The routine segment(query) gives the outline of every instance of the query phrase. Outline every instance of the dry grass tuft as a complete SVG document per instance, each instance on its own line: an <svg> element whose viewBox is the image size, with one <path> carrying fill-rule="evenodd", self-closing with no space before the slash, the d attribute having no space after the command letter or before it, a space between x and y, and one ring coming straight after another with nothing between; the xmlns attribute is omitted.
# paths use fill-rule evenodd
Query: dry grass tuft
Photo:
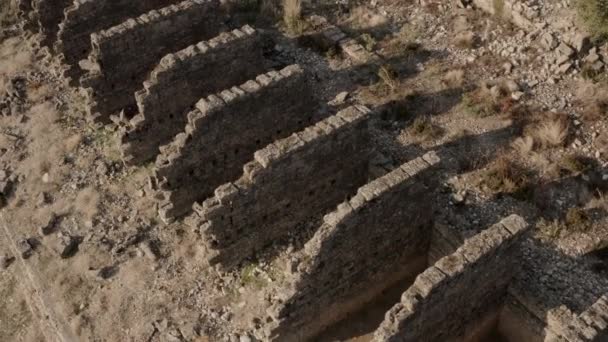
<svg viewBox="0 0 608 342"><path fill-rule="evenodd" d="M85 221L92 221L97 214L99 209L100 197L97 191L90 187L86 188L79 192L74 203L74 209L83 216Z"/></svg>
<svg viewBox="0 0 608 342"><path fill-rule="evenodd" d="M436 138L440 136L442 132L441 128L433 123L429 116L418 116L412 123L408 130L411 135L422 141Z"/></svg>
<svg viewBox="0 0 608 342"><path fill-rule="evenodd" d="M457 34L454 38L454 45L459 48L464 49L471 49L475 47L475 34L471 31L465 31L467 32L462 32Z"/></svg>
<svg viewBox="0 0 608 342"><path fill-rule="evenodd" d="M513 160L506 155L501 155L481 177L480 182L485 185L494 192L510 194L515 198L522 200L529 200L532 196L532 179L530 172L523 167L517 162Z"/></svg>
<svg viewBox="0 0 608 342"><path fill-rule="evenodd" d="M563 170L565 170L575 174L583 172L591 168L592 167L592 163L590 159L582 155L576 154L569 154L562 157L559 163L559 167Z"/></svg>
<svg viewBox="0 0 608 342"><path fill-rule="evenodd" d="M399 86L400 83L398 78L398 74L388 65L385 65L381 66L378 72L378 76L381 80L391 91L395 91Z"/></svg>
<svg viewBox="0 0 608 342"><path fill-rule="evenodd" d="M553 116L555 117L550 117L538 124L532 134L538 145L544 148L563 146L569 134L569 124L567 118L564 116Z"/></svg>
<svg viewBox="0 0 608 342"><path fill-rule="evenodd" d="M301 34L305 29L305 23L303 19L301 14L302 10L302 4L301 0L283 0L283 20L286 27L289 32L293 34Z"/></svg>
<svg viewBox="0 0 608 342"><path fill-rule="evenodd" d="M530 154L533 150L534 148L534 140L533 138L528 136L524 136L516 139L515 140L511 145L512 149L520 156L526 156Z"/></svg>
<svg viewBox="0 0 608 342"><path fill-rule="evenodd" d="M591 221L584 209L578 208L570 208L566 214L565 223L569 232L583 232L588 230L591 226Z"/></svg>
<svg viewBox="0 0 608 342"><path fill-rule="evenodd" d="M464 70L460 69L455 69L457 70L452 70L447 72L443 78L442 81L447 87L452 88L458 88L462 86L464 82L465 73Z"/></svg>
<svg viewBox="0 0 608 342"><path fill-rule="evenodd" d="M366 30L380 27L384 25L388 22L387 18L378 14L374 11L370 9L365 6L360 6L352 9L350 19L349 17L348 21L351 27L358 30Z"/></svg>

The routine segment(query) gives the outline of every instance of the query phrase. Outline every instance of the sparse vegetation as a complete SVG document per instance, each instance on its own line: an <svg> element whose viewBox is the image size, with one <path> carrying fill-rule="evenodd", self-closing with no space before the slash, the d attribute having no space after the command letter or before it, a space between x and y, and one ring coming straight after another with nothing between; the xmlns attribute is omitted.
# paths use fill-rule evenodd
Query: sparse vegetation
<svg viewBox="0 0 608 342"><path fill-rule="evenodd" d="M514 151L516 151L519 156L525 156L529 154L533 151L534 145L534 139L528 136L524 136L526 137L521 137L516 139L511 145Z"/></svg>
<svg viewBox="0 0 608 342"><path fill-rule="evenodd" d="M301 0L283 0L283 20L288 32L295 35L300 34L305 30L305 22L301 16L302 4Z"/></svg>
<svg viewBox="0 0 608 342"><path fill-rule="evenodd" d="M608 36L608 1L604 0L577 0L576 5L578 12L579 20L584 27L597 38L604 39Z"/></svg>
<svg viewBox="0 0 608 342"><path fill-rule="evenodd" d="M562 146L564 144L569 133L569 124L566 117L560 115L558 116L549 117L536 126L533 133L533 137L535 141L540 147L545 148Z"/></svg>
<svg viewBox="0 0 608 342"><path fill-rule="evenodd" d="M374 37L367 33L363 33L359 38L361 42L366 50L372 52L375 48L377 43Z"/></svg>
<svg viewBox="0 0 608 342"><path fill-rule="evenodd" d="M486 88L482 87L474 91L464 94L462 98L461 105L463 111L468 114L473 116L480 117L485 117L495 115L498 111L498 106L495 100L490 96Z"/></svg>
<svg viewBox="0 0 608 342"><path fill-rule="evenodd" d="M568 154L561 158L559 165L561 169L568 171L572 173L580 173L584 171L589 169L591 166L589 159L581 155L577 154Z"/></svg>
<svg viewBox="0 0 608 342"><path fill-rule="evenodd" d="M241 269L241 283L245 286L250 286L256 289L261 289L267 285L267 281L260 276L258 269L258 265L252 263L248 264Z"/></svg>
<svg viewBox="0 0 608 342"><path fill-rule="evenodd" d="M475 44L475 35L474 33L470 31L465 31L467 32L462 32L457 34L454 39L454 45L459 48L464 49L470 49L474 48Z"/></svg>
<svg viewBox="0 0 608 342"><path fill-rule="evenodd" d="M491 190L497 193L504 193L512 195L515 198L522 200L530 199L532 194L531 173L517 162L505 155L498 158L490 168L482 175L481 182Z"/></svg>
<svg viewBox="0 0 608 342"><path fill-rule="evenodd" d="M422 140L426 140L438 137L441 133L441 129L436 125L432 121L430 117L426 116L419 116L412 122L409 128L409 132L418 139Z"/></svg>
<svg viewBox="0 0 608 342"><path fill-rule="evenodd" d="M503 18L504 14L504 9L505 5L504 0L493 0L492 2L494 10L494 15L498 18Z"/></svg>
<svg viewBox="0 0 608 342"><path fill-rule="evenodd" d="M398 75L389 65L384 65L380 67L380 68L377 75L383 83L385 85L392 91L394 91L398 88L399 84Z"/></svg>
<svg viewBox="0 0 608 342"><path fill-rule="evenodd" d="M462 86L464 82L464 74L465 76L464 70L460 69L455 69L457 70L451 70L446 73L442 80L442 81L447 87L454 88L458 88Z"/></svg>
<svg viewBox="0 0 608 342"><path fill-rule="evenodd" d="M584 209L578 208L570 208L566 214L565 223L567 228L569 232L582 232L586 231L590 228L591 224L590 219Z"/></svg>

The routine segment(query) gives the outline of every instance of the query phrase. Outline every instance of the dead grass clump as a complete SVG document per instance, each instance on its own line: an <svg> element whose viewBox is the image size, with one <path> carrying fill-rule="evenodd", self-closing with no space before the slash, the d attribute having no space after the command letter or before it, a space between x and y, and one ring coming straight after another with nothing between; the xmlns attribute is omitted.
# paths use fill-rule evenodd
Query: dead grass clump
<svg viewBox="0 0 608 342"><path fill-rule="evenodd" d="M89 187L80 191L77 196L74 203L74 209L79 213L80 213L85 221L92 221L95 216L98 212L99 207L100 197L98 193L95 189Z"/></svg>
<svg viewBox="0 0 608 342"><path fill-rule="evenodd" d="M470 31L465 31L467 32L462 32L457 34L454 38L454 45L459 48L462 49L473 49L475 46L475 35L474 33Z"/></svg>
<svg viewBox="0 0 608 342"><path fill-rule="evenodd" d="M418 116L412 123L408 130L410 134L420 140L426 140L439 137L441 135L441 131L440 127L434 124L431 119L427 116Z"/></svg>
<svg viewBox="0 0 608 342"><path fill-rule="evenodd" d="M305 29L305 23L303 19L301 14L302 10L302 4L301 0L283 0L283 20L286 27L288 31L292 34L301 34Z"/></svg>
<svg viewBox="0 0 608 342"><path fill-rule="evenodd" d="M462 98L461 105L462 110L469 115L480 117L485 117L495 115L498 111L498 105L496 100L492 97L488 88L484 86L482 86L477 89L468 93L464 94Z"/></svg>
<svg viewBox="0 0 608 342"><path fill-rule="evenodd" d="M549 117L537 125L532 133L534 139L540 147L545 148L563 146L569 133L569 124L567 118L562 115Z"/></svg>
<svg viewBox="0 0 608 342"><path fill-rule="evenodd" d="M464 70L460 69L455 69L457 70L452 70L448 71L442 79L443 84L450 88L458 88L462 86L464 82L464 77L465 75Z"/></svg>
<svg viewBox="0 0 608 342"><path fill-rule="evenodd" d="M591 226L591 221L584 209L578 208L571 208L566 212L565 223L568 231L573 232L583 232L588 230Z"/></svg>
<svg viewBox="0 0 608 342"><path fill-rule="evenodd" d="M385 86L386 85L391 91L395 91L399 86L399 81L397 72L392 69L389 65L384 65L382 66L381 66L378 72L378 76Z"/></svg>
<svg viewBox="0 0 608 342"><path fill-rule="evenodd" d="M360 6L352 9L350 18L348 20L349 24L353 29L362 30L366 30L370 29L379 28L383 26L388 22L387 18L383 16L378 14L373 10L364 6Z"/></svg>
<svg viewBox="0 0 608 342"><path fill-rule="evenodd" d="M563 156L559 163L560 169L567 171L571 173L578 174L590 169L592 166L592 162L587 157L577 154L570 154Z"/></svg>
<svg viewBox="0 0 608 342"><path fill-rule="evenodd" d="M564 225L558 220L551 220L551 221L541 218L536 225L536 227L541 235L542 236L550 240L553 240L559 238L561 234L564 230Z"/></svg>
<svg viewBox="0 0 608 342"><path fill-rule="evenodd" d="M410 56L415 52L420 50L422 47L422 45L416 41L420 35L416 26L409 24L403 26L400 30L398 34L394 35L393 37L384 48L385 52L389 55Z"/></svg>
<svg viewBox="0 0 608 342"><path fill-rule="evenodd" d="M530 154L533 150L534 146L534 139L528 136L525 136L515 139L511 145L511 146L516 153L520 156L526 156Z"/></svg>
<svg viewBox="0 0 608 342"><path fill-rule="evenodd" d="M518 199L523 200L529 200L532 196L532 185L530 172L523 167L518 163L505 155L498 158L494 163L482 176L480 181L494 192L509 194Z"/></svg>

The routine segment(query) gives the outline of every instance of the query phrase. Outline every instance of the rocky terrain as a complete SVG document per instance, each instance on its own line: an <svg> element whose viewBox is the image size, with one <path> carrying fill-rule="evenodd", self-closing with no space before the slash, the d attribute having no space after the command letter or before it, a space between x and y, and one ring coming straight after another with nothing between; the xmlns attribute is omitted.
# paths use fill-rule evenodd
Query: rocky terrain
<svg viewBox="0 0 608 342"><path fill-rule="evenodd" d="M192 0L116 1L11 0L0 6L0 341L608 341L608 104L605 70L608 52L601 20L602 1L519 1L515 0L401 1Z"/></svg>

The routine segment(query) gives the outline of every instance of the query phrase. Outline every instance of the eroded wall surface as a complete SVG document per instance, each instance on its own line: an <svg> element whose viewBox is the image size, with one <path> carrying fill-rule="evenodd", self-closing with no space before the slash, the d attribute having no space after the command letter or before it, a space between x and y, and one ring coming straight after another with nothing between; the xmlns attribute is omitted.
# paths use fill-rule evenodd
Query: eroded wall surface
<svg viewBox="0 0 608 342"><path fill-rule="evenodd" d="M59 31L59 24L64 20L64 11L74 0L32 0L29 4L24 3L25 8L31 5L31 9L36 12L36 16L40 35L40 45L45 46L52 47L57 39L57 35Z"/></svg>
<svg viewBox="0 0 608 342"><path fill-rule="evenodd" d="M166 221L190 211L194 202L204 200L213 195L215 188L240 176L244 164L253 159L253 153L258 149L276 140L281 139L311 124L317 105L306 76L303 69L297 65L292 65L281 70L259 75L256 79L220 92L199 101L196 109L188 114L188 124L184 133L178 135L170 145L161 148L162 152L156 160L155 177L162 193L159 212L162 219Z"/></svg>
<svg viewBox="0 0 608 342"><path fill-rule="evenodd" d="M255 152L253 161L244 166L244 174L235 182L222 185L215 190L215 196L193 206L195 212L188 222L202 231L210 264L219 264L225 268L233 267L259 250L286 237L299 223L320 217L357 190L366 181L370 148L368 122L372 112L361 106L352 106L289 137L275 142Z"/></svg>
<svg viewBox="0 0 608 342"><path fill-rule="evenodd" d="M280 299L270 310L274 322L267 327L267 334L274 339L284 341L309 340L329 326L362 308L385 290L406 278L414 277L426 269L428 248L431 231L433 204L428 197L429 191L426 182L432 182L435 165L440 161L436 153L429 153L402 165L398 168L358 189L357 194L349 200L342 203L335 210L324 217L324 222L304 248L304 252L298 258L303 261L297 268L293 281L278 290Z"/></svg>
<svg viewBox="0 0 608 342"><path fill-rule="evenodd" d="M512 278L517 272L520 255L520 243L528 226L520 216L512 215L493 226L469 239L454 253L441 259L417 277L415 282L402 296L401 301L387 313L385 319L375 333L374 341L441 341L466 335L469 329L501 306Z"/></svg>
<svg viewBox="0 0 608 342"><path fill-rule="evenodd" d="M215 1L187 1L152 11L118 25L91 35L92 51L88 62L96 67L81 79L81 86L88 89L89 115L99 114L101 121L108 122L109 115L124 109L129 113L136 113L136 102L134 93L142 87L142 83L165 55L181 50L191 45L217 36L224 28L219 12L219 3ZM231 34L214 41L219 44L230 39ZM170 101L181 102L179 97Z"/></svg>
<svg viewBox="0 0 608 342"><path fill-rule="evenodd" d="M195 109L195 104L202 98L244 82L264 72L264 60L258 33L248 25L238 30L224 33L208 41L192 45L182 50L164 57L143 84L144 88L135 95L139 114L130 120L130 125L121 134L121 150L126 163L137 164L153 159L158 155L160 146L167 144L179 133L183 131L188 122L187 113Z"/></svg>

